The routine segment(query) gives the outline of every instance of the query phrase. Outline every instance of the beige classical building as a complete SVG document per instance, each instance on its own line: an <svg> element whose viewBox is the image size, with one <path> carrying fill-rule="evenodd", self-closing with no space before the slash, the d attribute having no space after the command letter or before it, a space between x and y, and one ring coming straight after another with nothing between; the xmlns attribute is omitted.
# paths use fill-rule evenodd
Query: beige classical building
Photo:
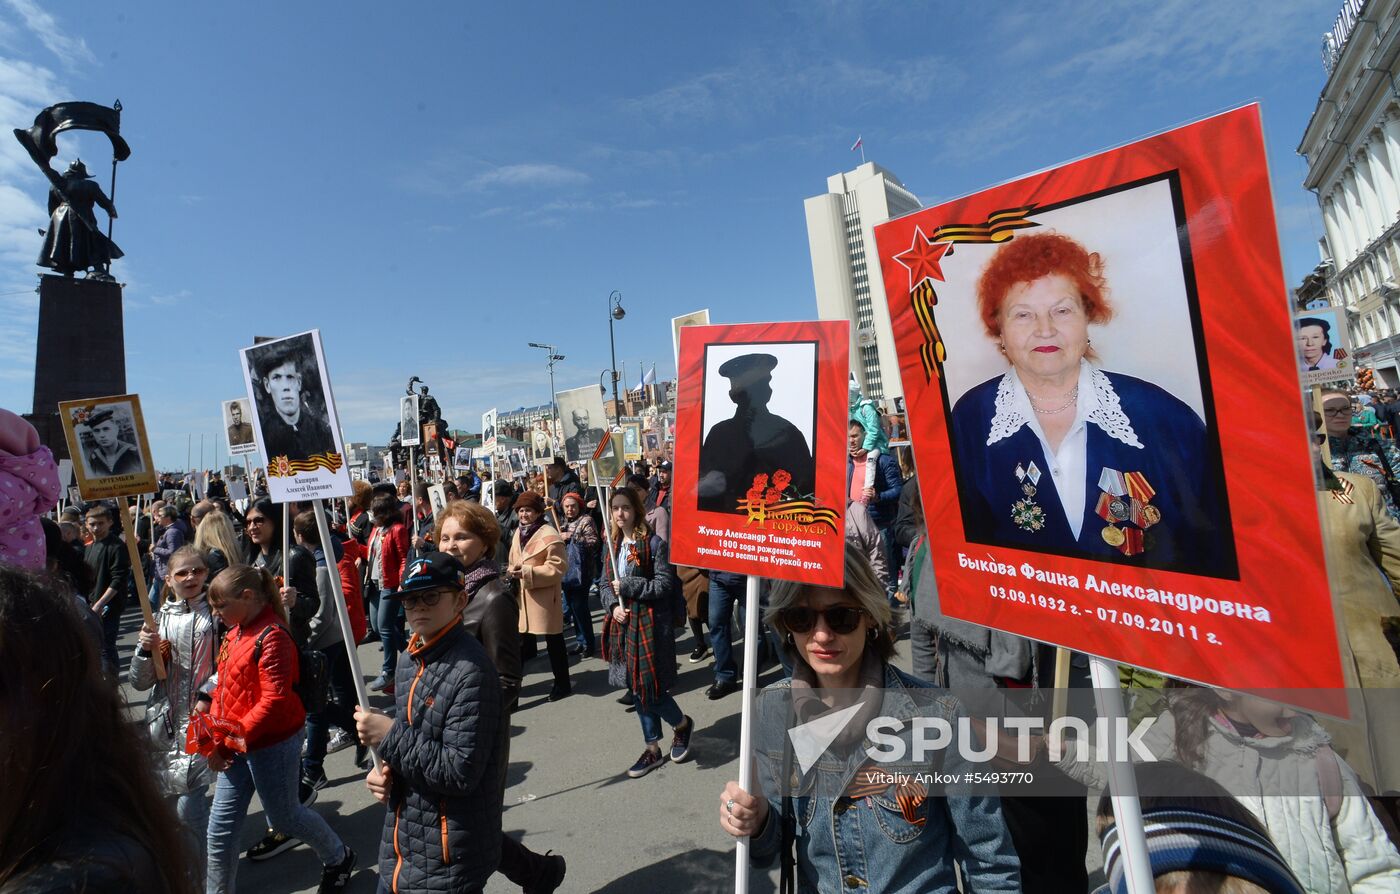
<svg viewBox="0 0 1400 894"><path fill-rule="evenodd" d="M883 403L887 412L895 410L894 399L903 395L886 297L872 227L921 208L920 201L891 172L869 161L850 171L828 177L828 193L806 199L804 203L819 320L848 320L852 321L851 367L865 395Z"/></svg>
<svg viewBox="0 0 1400 894"><path fill-rule="evenodd" d="M1331 305L1345 307L1359 364L1375 367L1380 384L1400 386L1397 345L1400 335L1400 175L1400 20L1400 0L1345 0L1331 30L1324 35L1322 46L1326 82L1298 149L1309 165L1304 186L1317 195L1325 232L1320 242L1321 262L1310 278L1322 279Z"/></svg>

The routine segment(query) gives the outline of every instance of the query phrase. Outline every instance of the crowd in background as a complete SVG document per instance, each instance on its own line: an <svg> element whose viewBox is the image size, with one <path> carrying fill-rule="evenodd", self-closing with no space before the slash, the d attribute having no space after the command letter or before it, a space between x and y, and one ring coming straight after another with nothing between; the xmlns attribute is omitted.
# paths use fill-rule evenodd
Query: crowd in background
<svg viewBox="0 0 1400 894"><path fill-rule="evenodd" d="M336 817L309 809L325 784L325 755L353 747L370 795L386 806L378 864L380 890L480 890L494 872L531 893L557 890L566 878L563 856L535 853L500 829L511 729L525 665L543 646L553 678L549 703L572 697L571 674L581 661L604 661L618 700L640 725L642 754L617 772L635 780L694 756L691 698L726 699L742 685L735 643L745 610L762 611L760 666L781 665L779 688L829 706L845 692L875 693L879 703L930 688L1051 688L1052 648L941 614L916 478L905 447L867 448L867 429L855 418L848 429L846 587L835 590L764 581L758 606L748 606L743 575L671 564L672 464L632 463L619 487L603 493L561 459L518 481L466 471L444 484L449 502L435 513L426 483L356 481L351 499L326 502L331 542L324 542L311 505L273 505L256 484L236 503L216 473L196 501L182 476L167 479L138 516L104 501L53 511L59 488L52 458L17 416L0 414L0 486L25 495L5 505L9 535L0 544L0 718L0 890L234 891L241 826L255 791L272 828L243 858L262 861L304 844L324 866L319 891L342 890L361 861L336 832ZM1231 855L1222 863L1153 844L1153 867L1169 867L1185 890L1390 891L1400 889L1395 823L1400 778L1393 717L1372 717L1359 736L1258 698L1156 679L1148 691L1166 723L1157 726L1165 789L1201 791L1203 776L1229 784L1208 798L1143 798L1145 818ZM1058 797L930 796L915 789L886 791L853 763L846 797L784 795L780 772L761 766L756 791L725 785L718 814L726 833L751 836L753 862L802 878L801 890L842 884L885 892L953 890L1079 892L1088 889L1086 792L1102 784L1096 767L1069 767L1038 751L1025 766L1086 784L1083 793ZM1400 561L1395 396L1325 392L1316 424L1319 497L1337 563L1349 678L1359 689L1400 687L1400 661L1378 622L1395 614ZM360 705L335 604L343 594L355 643L378 642L383 662L361 682L395 701L387 711ZM125 538L134 538L158 618L142 626L133 651L119 646L120 621L138 609ZM1311 782L1315 796L1272 797L1257 781L1230 776L1245 757ZM690 664L710 663L714 681L702 695L672 693L682 655ZM1108 880L1122 879L1113 816L1104 801L1097 817ZM134 689L153 693L134 724L115 683L123 676ZM898 644L908 639L912 672L895 667ZM91 742L103 742L103 760L91 760Z"/></svg>

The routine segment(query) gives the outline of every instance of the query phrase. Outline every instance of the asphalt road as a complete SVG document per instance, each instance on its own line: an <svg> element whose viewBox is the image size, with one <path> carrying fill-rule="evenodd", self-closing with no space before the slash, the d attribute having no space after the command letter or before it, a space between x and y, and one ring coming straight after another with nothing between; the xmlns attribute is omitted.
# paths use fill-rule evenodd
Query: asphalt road
<svg viewBox="0 0 1400 894"><path fill-rule="evenodd" d="M572 696L554 704L545 700L552 682L545 651L527 663L520 708L512 718L511 757L503 820L505 832L539 853L551 850L567 858L567 876L559 891L646 894L659 891L733 892L736 848L718 824L719 794L727 780L736 779L741 700L737 693L713 702L704 693L713 680L713 658L692 665L686 659L694 643L687 628L676 641L680 675L672 694L697 724L691 760L679 765L669 763L636 781L624 774L644 748L639 720L615 701L619 693L607 684L605 664L599 659L571 660ZM385 809L371 798L353 761L353 748L328 756L325 767L330 782L313 806L359 855L351 892L376 892L378 849ZM319 881L319 862L308 848L301 846L258 864L242 859L238 879L240 891L279 894L314 891ZM266 833L261 807L255 796L242 834L244 852ZM124 619L120 653L127 658L133 649L141 615L131 606ZM376 674L382 658L377 642L358 647L359 660L368 680ZM777 873L750 873L750 891L759 894L776 890ZM488 894L516 894L520 889L496 874L486 888ZM759 675L760 687L778 679L782 669L774 662ZM123 686L135 712L143 707L146 695ZM908 669L908 647L903 644L896 664ZM392 708L392 698L373 696L376 707ZM1091 870L1097 866L1098 846L1090 845Z"/></svg>

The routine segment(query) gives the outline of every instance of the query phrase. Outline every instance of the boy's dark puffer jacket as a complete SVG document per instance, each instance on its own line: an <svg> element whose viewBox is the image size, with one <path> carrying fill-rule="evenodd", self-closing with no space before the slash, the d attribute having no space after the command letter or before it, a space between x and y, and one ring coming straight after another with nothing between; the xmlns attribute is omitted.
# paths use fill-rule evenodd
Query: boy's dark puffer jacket
<svg viewBox="0 0 1400 894"><path fill-rule="evenodd" d="M379 855L380 877L396 892L442 892L472 890L484 885L499 863L502 801L499 737L502 706L499 679L481 644L457 622L427 642L415 635L398 664L396 678L398 717L381 743L380 754L391 769L391 795Z"/></svg>

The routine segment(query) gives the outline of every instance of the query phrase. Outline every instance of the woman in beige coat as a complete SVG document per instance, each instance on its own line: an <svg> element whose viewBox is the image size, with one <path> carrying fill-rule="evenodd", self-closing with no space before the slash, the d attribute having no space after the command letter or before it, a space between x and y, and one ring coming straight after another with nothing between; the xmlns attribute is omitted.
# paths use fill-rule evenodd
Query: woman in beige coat
<svg viewBox="0 0 1400 894"><path fill-rule="evenodd" d="M1352 699L1353 723L1320 720L1332 734L1338 750L1379 797L1371 799L1374 806L1396 820L1397 796L1400 790L1400 714L1394 710L1400 687L1400 659L1386 637L1384 623L1395 623L1400 610L1400 523L1390 516L1375 484L1370 478L1320 466L1323 485L1318 493L1335 608L1341 619L1343 669L1348 689L1361 689Z"/></svg>
<svg viewBox="0 0 1400 894"><path fill-rule="evenodd" d="M508 574L520 583L519 629L522 636L521 660L527 660L535 654L535 636L544 634L555 683L548 697L551 702L571 695L566 647L563 635L562 580L567 567L565 542L557 531L545 523L543 499L534 491L525 491L513 503L519 522L510 544Z"/></svg>

